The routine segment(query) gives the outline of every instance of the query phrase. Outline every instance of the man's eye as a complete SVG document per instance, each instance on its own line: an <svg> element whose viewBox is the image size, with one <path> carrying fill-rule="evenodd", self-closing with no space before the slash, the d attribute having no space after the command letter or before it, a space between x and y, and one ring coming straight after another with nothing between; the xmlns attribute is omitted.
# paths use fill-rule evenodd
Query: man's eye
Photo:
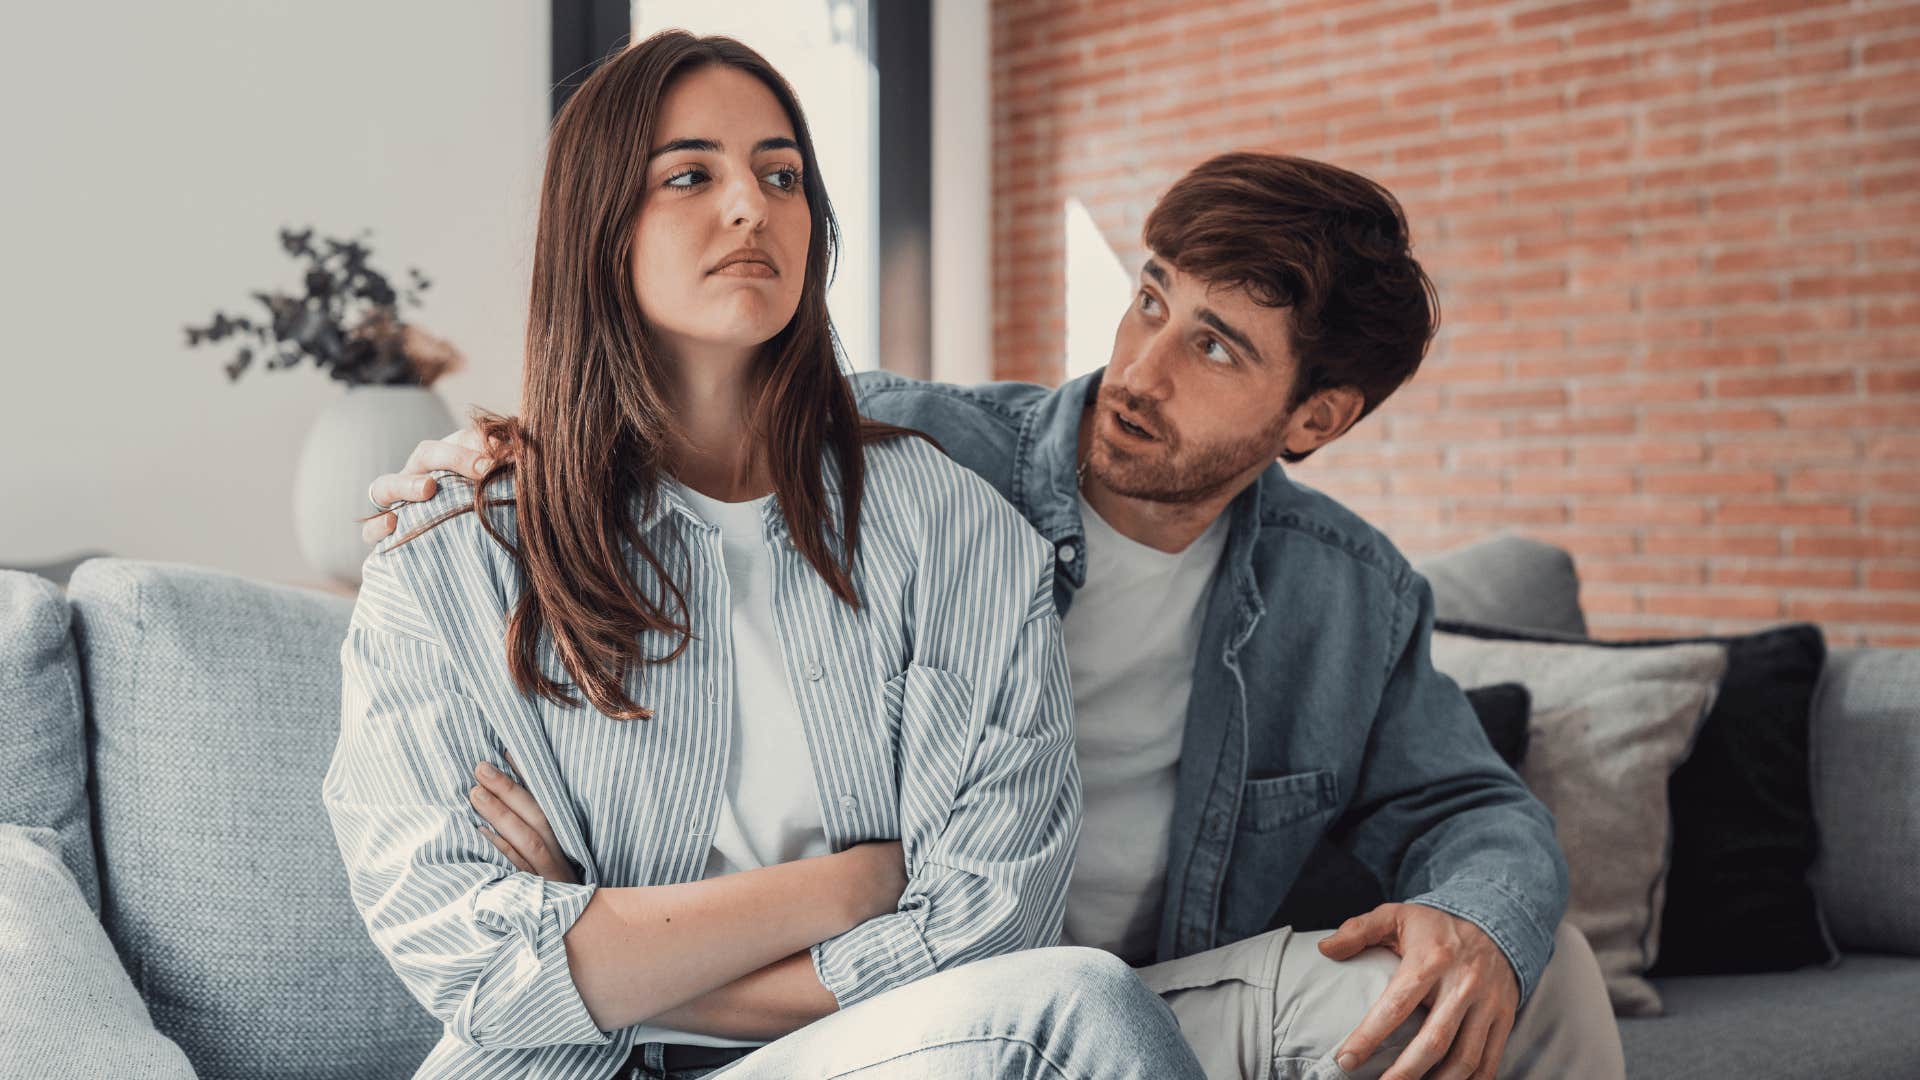
<svg viewBox="0 0 1920 1080"><path fill-rule="evenodd" d="M1143 313L1151 314L1158 309L1158 304L1152 294L1143 290L1140 294L1139 307Z"/></svg>
<svg viewBox="0 0 1920 1080"><path fill-rule="evenodd" d="M801 177L799 171L790 167L783 167L766 174L763 178L773 183L782 190L790 192L796 190L800 187Z"/></svg>
<svg viewBox="0 0 1920 1080"><path fill-rule="evenodd" d="M1222 364L1232 364L1235 359L1229 350L1216 338L1210 337L1205 339L1204 352L1209 359Z"/></svg>
<svg viewBox="0 0 1920 1080"><path fill-rule="evenodd" d="M691 188L706 177L705 171L697 168L691 168L673 174L666 179L663 186L685 189Z"/></svg>

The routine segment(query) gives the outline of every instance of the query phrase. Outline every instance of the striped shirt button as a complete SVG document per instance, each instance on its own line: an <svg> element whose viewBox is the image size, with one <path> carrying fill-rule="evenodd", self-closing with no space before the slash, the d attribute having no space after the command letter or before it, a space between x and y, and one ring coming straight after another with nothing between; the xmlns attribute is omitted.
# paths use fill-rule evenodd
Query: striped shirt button
<svg viewBox="0 0 1920 1080"><path fill-rule="evenodd" d="M811 681L818 681L822 676L822 671L820 667L817 663L809 663L806 669L806 676Z"/></svg>
<svg viewBox="0 0 1920 1080"><path fill-rule="evenodd" d="M858 805L857 799L852 795L848 793L843 793L839 799L839 803L842 809L850 812L856 809Z"/></svg>

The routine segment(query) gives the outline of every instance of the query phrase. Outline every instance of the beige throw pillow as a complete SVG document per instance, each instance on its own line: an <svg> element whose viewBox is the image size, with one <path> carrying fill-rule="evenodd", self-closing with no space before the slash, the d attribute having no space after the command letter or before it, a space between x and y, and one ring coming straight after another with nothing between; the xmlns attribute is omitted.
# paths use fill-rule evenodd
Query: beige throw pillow
<svg viewBox="0 0 1920 1080"><path fill-rule="evenodd" d="M1621 649L1590 645L1496 640L1436 632L1432 648L1434 666L1465 686L1521 682L1531 694L1528 753L1519 772L1529 787L1556 817L1556 833L1569 865L1571 893L1566 919L1586 935L1602 970L1615 1011L1621 1016L1653 1016L1663 1011L1659 994L1642 975L1655 961L1670 841L1668 780L1691 748L1693 737L1712 704L1727 661L1725 648L1712 643Z"/></svg>

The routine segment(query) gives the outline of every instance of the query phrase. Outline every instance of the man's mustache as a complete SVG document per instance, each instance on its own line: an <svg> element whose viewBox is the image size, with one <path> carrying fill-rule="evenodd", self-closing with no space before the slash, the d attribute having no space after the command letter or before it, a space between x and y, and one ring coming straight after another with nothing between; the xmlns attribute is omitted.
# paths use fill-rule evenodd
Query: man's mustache
<svg viewBox="0 0 1920 1080"><path fill-rule="evenodd" d="M1158 411L1157 405L1151 400L1133 395L1118 387L1101 386L1098 396L1099 401L1106 406L1124 411L1139 419L1154 436L1170 445L1176 441L1175 434Z"/></svg>

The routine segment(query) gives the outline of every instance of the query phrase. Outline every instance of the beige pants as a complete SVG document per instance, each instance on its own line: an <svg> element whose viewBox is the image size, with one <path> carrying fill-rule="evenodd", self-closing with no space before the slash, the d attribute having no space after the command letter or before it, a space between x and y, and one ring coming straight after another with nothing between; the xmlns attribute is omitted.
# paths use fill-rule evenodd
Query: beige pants
<svg viewBox="0 0 1920 1080"><path fill-rule="evenodd" d="M1427 1011L1418 1009L1356 1073L1348 1074L1333 1061L1336 1051L1382 993L1400 963L1397 954L1377 946L1343 962L1324 958L1316 945L1333 931L1297 932L1281 929L1207 952L1140 969L1141 979L1167 1002L1211 1080L1337 1080L1381 1075L1417 1033ZM1531 998L1519 1012L1499 1065L1498 1076L1620 1080L1625 1073L1619 1034L1600 973L1588 943L1578 931L1562 923L1556 937L1554 954Z"/></svg>

